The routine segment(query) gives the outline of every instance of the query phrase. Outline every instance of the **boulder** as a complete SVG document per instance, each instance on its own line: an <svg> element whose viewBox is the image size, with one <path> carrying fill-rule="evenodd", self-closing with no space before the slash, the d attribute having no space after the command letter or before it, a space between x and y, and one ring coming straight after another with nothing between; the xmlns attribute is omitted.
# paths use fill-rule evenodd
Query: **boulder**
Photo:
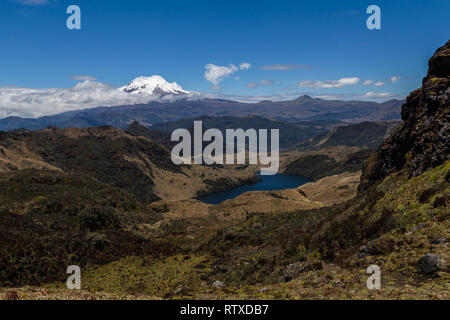
<svg viewBox="0 0 450 320"><path fill-rule="evenodd" d="M219 265L214 265L212 269L213 273L223 273L227 272L227 269Z"/></svg>
<svg viewBox="0 0 450 320"><path fill-rule="evenodd" d="M289 264L285 269L283 274L280 278L280 282L288 282L293 279L299 276L301 273L316 269L320 269L321 267L321 263L317 263L301 262L295 262L297 263Z"/></svg>
<svg viewBox="0 0 450 320"><path fill-rule="evenodd" d="M182 286L180 286L180 287L176 289L173 293L173 295L179 295L183 296L184 295L188 295L190 291L191 290Z"/></svg>
<svg viewBox="0 0 450 320"><path fill-rule="evenodd" d="M441 257L437 255L433 254L426 254L426 255L420 258L417 263L417 266L420 272L427 275L432 275L438 271L445 263Z"/></svg>
<svg viewBox="0 0 450 320"><path fill-rule="evenodd" d="M224 283L220 281L215 281L213 284L213 286L217 288L221 288L225 287Z"/></svg>

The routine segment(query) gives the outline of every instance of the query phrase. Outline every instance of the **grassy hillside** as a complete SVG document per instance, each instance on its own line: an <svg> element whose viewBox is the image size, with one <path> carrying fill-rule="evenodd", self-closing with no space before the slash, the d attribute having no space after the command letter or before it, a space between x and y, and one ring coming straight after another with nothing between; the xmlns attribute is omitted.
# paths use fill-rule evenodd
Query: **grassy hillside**
<svg viewBox="0 0 450 320"><path fill-rule="evenodd" d="M200 248L193 246L189 253L179 254L167 258L157 259L146 256L124 258L102 266L92 266L85 270L84 285L91 290L90 295L104 296L100 291L116 297L129 297L133 294L143 298L154 297L200 299L222 298L271 299L405 299L416 298L449 299L448 284L450 280L450 268L444 263L432 275L426 275L418 269L418 261L426 254L436 254L446 261L450 258L447 248L450 226L450 161L443 165L410 180L404 172L388 177L368 194L343 205L293 213L248 214L244 222L218 230L215 236ZM374 291L368 290L366 286L366 267L372 264L380 266L382 273L382 289ZM63 288L63 284L51 284L49 288ZM212 284L220 280L225 287L217 287ZM32 295L24 289L21 293L24 297Z"/></svg>
<svg viewBox="0 0 450 320"><path fill-rule="evenodd" d="M289 161L283 169L283 173L288 174L299 175L314 179L320 179L324 177L339 174L346 172L356 172L362 169L365 161L373 154L374 150L360 150L356 148L337 147L339 148L329 148L318 151L307 152L303 153L298 157L292 161Z"/></svg>
<svg viewBox="0 0 450 320"><path fill-rule="evenodd" d="M238 171L232 166L222 167L214 166L178 166L173 164L170 153L165 147L144 136L131 134L113 127L97 127L93 128L73 128L65 129L49 128L39 131L20 131L13 133L0 133L0 172L9 172L25 169L41 169L88 175L102 182L116 186L132 194L145 205L160 199L169 199L192 198L200 194L206 194L252 182L256 179L254 175L255 169L251 167Z"/></svg>
<svg viewBox="0 0 450 320"><path fill-rule="evenodd" d="M61 280L65 278L65 269L68 265L75 264L83 266L89 263L105 263L130 254L158 254L171 251L164 246L154 243L133 233L133 226L144 223L151 225L162 218L157 213L141 205L135 197L121 190L84 175L63 173L52 171L22 170L13 173L1 174L0 180L0 282L2 286L14 285L37 284L54 280Z"/></svg>

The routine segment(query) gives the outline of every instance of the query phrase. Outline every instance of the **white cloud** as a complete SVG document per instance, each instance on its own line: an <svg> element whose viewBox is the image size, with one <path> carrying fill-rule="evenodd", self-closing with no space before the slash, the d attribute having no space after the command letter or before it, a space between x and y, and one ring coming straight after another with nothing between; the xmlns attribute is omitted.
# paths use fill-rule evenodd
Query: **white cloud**
<svg viewBox="0 0 450 320"><path fill-rule="evenodd" d="M196 100L206 98L224 98L244 102L257 102L263 100L291 100L305 94L325 99L354 100L385 101L389 99L403 99L404 97L390 93L378 93L372 92L351 94L353 93L332 93L325 95L317 95L302 91L292 91L276 94L269 96L240 96L238 95L226 96L214 93L192 93L187 95L177 96L166 96L162 98L144 94L133 95L122 91L100 82L91 80L87 80L79 82L72 88L44 89L38 89L14 87L0 87L0 118L4 118L10 116L33 118L48 115L52 115L68 111L94 108L100 106L113 106L124 105L143 104L155 101L172 101L178 99L183 99Z"/></svg>
<svg viewBox="0 0 450 320"><path fill-rule="evenodd" d="M76 75L68 77L73 80L80 81L88 80L93 81L97 80L97 78L87 75Z"/></svg>
<svg viewBox="0 0 450 320"><path fill-rule="evenodd" d="M216 98L221 99L225 99L247 103L255 103L267 100L276 101L286 101L293 100L303 95L309 95L314 98L319 98L325 100L330 100L353 101L351 100L382 102L392 99L397 99L401 100L406 98L403 96L391 93L377 93L373 92L363 93L340 93L320 94L316 94L312 92L296 91L288 92L269 95L227 95L215 93L203 93L202 96L206 98L214 99Z"/></svg>
<svg viewBox="0 0 450 320"><path fill-rule="evenodd" d="M205 66L206 70L204 75L206 80L211 82L213 85L211 88L215 90L219 90L222 88L218 85L227 77L232 74L240 70L247 70L252 66L248 63L244 62L239 65L239 68L232 64L228 66L218 66L210 63Z"/></svg>
<svg viewBox="0 0 450 320"><path fill-rule="evenodd" d="M373 84L375 82L372 80L365 80L363 84L365 86L369 86Z"/></svg>
<svg viewBox="0 0 450 320"><path fill-rule="evenodd" d="M100 82L88 80L85 80L85 81L77 83L73 88L74 91L80 91L92 89L107 89L111 87L107 85Z"/></svg>
<svg viewBox="0 0 450 320"><path fill-rule="evenodd" d="M166 96L162 98L144 94L133 95L99 82L90 80L86 80L76 84L73 88L53 89L34 89L28 88L6 87L0 88L0 119L11 116L28 117L37 117L56 114L73 110L80 110L103 106L131 105L141 103L148 103L152 101L169 101L180 98L199 99L199 95L195 93L178 97L174 96Z"/></svg>
<svg viewBox="0 0 450 320"><path fill-rule="evenodd" d="M275 64L271 65L266 65L261 67L260 69L265 70L285 71L293 70L298 69L312 69L312 67L307 65L295 64Z"/></svg>
<svg viewBox="0 0 450 320"><path fill-rule="evenodd" d="M385 85L383 84L385 83L381 81L377 81L379 82L374 83L374 86L378 86L377 87Z"/></svg>
<svg viewBox="0 0 450 320"><path fill-rule="evenodd" d="M245 85L249 88L256 88L260 86L261 84L262 86L269 85L274 85L275 82L271 80L261 80L261 82L259 83L248 83Z"/></svg>
<svg viewBox="0 0 450 320"><path fill-rule="evenodd" d="M312 97L328 100L340 100L347 101L354 100L363 101L367 101L384 102L391 99L395 99L402 100L406 97L396 94L392 93L385 93L367 92L365 93L338 93L323 95L317 95L311 94Z"/></svg>
<svg viewBox="0 0 450 320"><path fill-rule="evenodd" d="M391 98L393 99L398 97L399 96L391 93L380 93L372 92L368 92L364 94L366 95L365 96L369 98Z"/></svg>
<svg viewBox="0 0 450 320"><path fill-rule="evenodd" d="M14 0L12 1L17 2L23 5L31 6L35 6L49 4L49 1L47 0Z"/></svg>
<svg viewBox="0 0 450 320"><path fill-rule="evenodd" d="M274 83L274 81L270 80L262 80L261 83L263 85L273 85Z"/></svg>
<svg viewBox="0 0 450 320"><path fill-rule="evenodd" d="M319 81L302 81L298 83L298 87L302 87L300 88L306 87L319 89L330 88L340 88L349 85L354 85L358 83L360 79L357 77L353 77L351 78L342 78L338 80L328 81L323 81L325 82Z"/></svg>
<svg viewBox="0 0 450 320"><path fill-rule="evenodd" d="M241 63L239 67L241 71L242 70L248 70L251 66L251 64L244 62L245 63Z"/></svg>
<svg viewBox="0 0 450 320"><path fill-rule="evenodd" d="M212 64L208 64L205 66L206 70L204 75L206 80L210 81L213 85L212 88L216 90L220 89L219 83L225 78L231 74L232 74L238 71L238 69L235 65L231 64L230 63L229 67L223 66L219 66Z"/></svg>
<svg viewBox="0 0 450 320"><path fill-rule="evenodd" d="M400 81L400 76L394 76L390 78L391 82L394 83L396 83L399 79Z"/></svg>

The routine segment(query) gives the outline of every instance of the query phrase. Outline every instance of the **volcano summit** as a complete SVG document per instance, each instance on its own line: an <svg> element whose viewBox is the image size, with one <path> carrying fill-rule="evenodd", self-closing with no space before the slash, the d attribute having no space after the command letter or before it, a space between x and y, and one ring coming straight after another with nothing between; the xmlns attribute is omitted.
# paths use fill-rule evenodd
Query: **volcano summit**
<svg viewBox="0 0 450 320"><path fill-rule="evenodd" d="M191 92L185 90L175 82L169 83L162 77L158 75L154 75L150 77L146 77L142 76L135 79L126 86L119 88L119 90L129 93L134 94L139 94L158 95L162 96L167 95L176 95L187 94Z"/></svg>

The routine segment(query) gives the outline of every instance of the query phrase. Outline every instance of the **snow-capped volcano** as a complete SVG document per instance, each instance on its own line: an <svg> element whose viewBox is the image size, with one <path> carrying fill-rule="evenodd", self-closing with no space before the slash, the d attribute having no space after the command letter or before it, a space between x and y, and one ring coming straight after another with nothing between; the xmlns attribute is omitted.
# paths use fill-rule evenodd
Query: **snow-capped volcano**
<svg viewBox="0 0 450 320"><path fill-rule="evenodd" d="M191 93L189 91L183 90L181 86L174 82L170 83L168 82L162 77L158 75L154 75L150 77L144 77L142 76L135 79L130 83L126 86L119 88L119 90L129 93L134 94L143 94L164 96L165 95L178 95Z"/></svg>

